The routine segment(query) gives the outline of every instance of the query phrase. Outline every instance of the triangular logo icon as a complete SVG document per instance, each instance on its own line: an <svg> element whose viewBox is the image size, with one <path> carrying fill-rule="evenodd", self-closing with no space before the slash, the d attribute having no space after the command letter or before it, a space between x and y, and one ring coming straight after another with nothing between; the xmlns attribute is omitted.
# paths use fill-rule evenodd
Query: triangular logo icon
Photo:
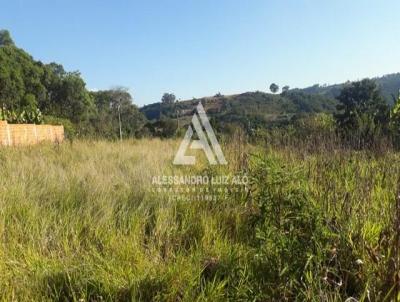
<svg viewBox="0 0 400 302"><path fill-rule="evenodd" d="M184 138L181 143L173 163L175 165L193 165L197 162L195 156L189 156L185 155L187 149L202 149L211 165L221 164L226 166L227 162L210 124L210 122L200 101L196 108L196 111L193 116L192 120L192 124L199 139L197 140L191 140L194 133L191 124L188 128ZM209 140L211 144L210 147Z"/></svg>

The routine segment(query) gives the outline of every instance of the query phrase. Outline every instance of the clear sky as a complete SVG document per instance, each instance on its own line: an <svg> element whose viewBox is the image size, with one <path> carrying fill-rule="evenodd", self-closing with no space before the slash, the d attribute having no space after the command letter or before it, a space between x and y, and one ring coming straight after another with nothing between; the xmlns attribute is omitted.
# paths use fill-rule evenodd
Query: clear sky
<svg viewBox="0 0 400 302"><path fill-rule="evenodd" d="M335 83L386 74L400 71L400 0L178 0L144 0L138 1L106 0L0 0L0 28L9 29L16 43L33 55L35 59L48 63L53 61L63 64L67 71L79 70L86 82L89 89L107 89L117 85L129 87L136 104L141 105L159 101L163 92L171 92L181 99L213 95L218 92L225 94L259 90L266 91L272 81L282 86L302 87L318 83Z"/></svg>

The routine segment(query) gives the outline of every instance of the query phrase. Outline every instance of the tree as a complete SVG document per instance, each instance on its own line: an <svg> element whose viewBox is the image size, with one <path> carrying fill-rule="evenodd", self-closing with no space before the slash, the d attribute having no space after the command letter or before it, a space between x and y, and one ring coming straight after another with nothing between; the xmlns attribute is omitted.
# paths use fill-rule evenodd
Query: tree
<svg viewBox="0 0 400 302"><path fill-rule="evenodd" d="M176 96L174 94L170 93L164 93L162 97L161 102L164 104L173 104L175 102L176 98Z"/></svg>
<svg viewBox="0 0 400 302"><path fill-rule="evenodd" d="M23 110L27 110L26 103L30 103L29 110L37 112L36 111L39 102L41 102L45 97L46 93L46 89L41 80L43 72L42 66L31 58L27 53L11 44L0 46L0 107L17 115L21 115Z"/></svg>
<svg viewBox="0 0 400 302"><path fill-rule="evenodd" d="M92 92L93 99L96 107L96 111L94 115L91 119L91 121L95 134L105 137L114 138L119 137L119 114L121 119L122 132L125 137L135 137L137 133L145 123L146 119L136 106L133 104L132 97L126 89L116 88L111 90Z"/></svg>
<svg viewBox="0 0 400 302"><path fill-rule="evenodd" d="M59 85L54 92L53 105L53 109L57 116L69 119L74 123L78 123L88 118L90 112L93 108L93 101L89 93L86 88L86 84L80 76L79 72L69 72L63 76L58 84Z"/></svg>
<svg viewBox="0 0 400 302"><path fill-rule="evenodd" d="M277 84L273 83L270 85L270 91L275 94L276 93L278 92L279 88L279 86Z"/></svg>
<svg viewBox="0 0 400 302"><path fill-rule="evenodd" d="M14 41L12 39L10 34L8 30L0 30L0 47L3 46L5 46L14 45Z"/></svg>
<svg viewBox="0 0 400 302"><path fill-rule="evenodd" d="M389 108L380 92L380 90L375 81L369 79L365 79L361 81L351 83L344 87L337 98L340 103L337 107L339 114L336 115L336 119L340 130L348 136L353 136L357 138L359 144L371 142L379 133L388 129L389 115Z"/></svg>
<svg viewBox="0 0 400 302"><path fill-rule="evenodd" d="M282 90L283 93L288 92L290 90L290 86L287 85L283 87Z"/></svg>
<svg viewBox="0 0 400 302"><path fill-rule="evenodd" d="M98 135L109 137L116 137L119 133L119 116L122 121L122 132L127 136L135 135L136 131L145 123L145 119L138 109L132 102L132 97L127 91L119 89L96 93L92 93L87 90L86 85L79 72L66 72L62 65L56 63L44 64L40 61L36 61L22 49L15 46L8 31L1 30L0 35L0 119L5 119L11 122L32 122L39 123L42 119L42 112L44 121L58 122L62 121L63 126L68 126L79 134Z"/></svg>

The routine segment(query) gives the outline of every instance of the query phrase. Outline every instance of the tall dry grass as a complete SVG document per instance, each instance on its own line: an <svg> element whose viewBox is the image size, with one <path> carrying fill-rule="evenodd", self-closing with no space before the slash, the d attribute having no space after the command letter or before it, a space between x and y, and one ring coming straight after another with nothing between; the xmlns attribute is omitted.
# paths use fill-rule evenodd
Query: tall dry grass
<svg viewBox="0 0 400 302"><path fill-rule="evenodd" d="M351 297L361 301L389 301L395 297L395 281L394 212L400 156L392 152L375 156L367 153L341 150L310 153L295 149L279 149L250 146L240 139L223 145L223 149L229 163L228 167L209 167L204 158L194 167L176 167L171 164L180 141L168 140L136 140L114 143L103 141L78 141L56 145L0 149L0 296L3 301L275 301L281 300L342 301ZM154 175L231 174L247 172L252 180L250 194L229 194L218 201L171 201L166 194L154 192L151 180Z"/></svg>

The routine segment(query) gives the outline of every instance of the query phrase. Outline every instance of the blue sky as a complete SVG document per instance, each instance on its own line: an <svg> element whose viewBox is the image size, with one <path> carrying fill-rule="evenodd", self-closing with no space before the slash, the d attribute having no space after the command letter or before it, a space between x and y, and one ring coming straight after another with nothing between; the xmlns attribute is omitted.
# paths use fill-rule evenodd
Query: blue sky
<svg viewBox="0 0 400 302"><path fill-rule="evenodd" d="M282 86L302 87L318 83L335 83L386 74L400 71L400 0L337 0L333 1L311 0L163 0L156 1L50 0L31 1L19 0L0 0L0 28L9 29L16 43L33 55L35 59L48 63L53 61L63 64L67 71L79 70L90 89L106 89L116 86L128 86L136 104L140 105L158 102L164 92L173 92L180 99L213 95L218 92L225 94L259 90L266 91L272 81Z"/></svg>

